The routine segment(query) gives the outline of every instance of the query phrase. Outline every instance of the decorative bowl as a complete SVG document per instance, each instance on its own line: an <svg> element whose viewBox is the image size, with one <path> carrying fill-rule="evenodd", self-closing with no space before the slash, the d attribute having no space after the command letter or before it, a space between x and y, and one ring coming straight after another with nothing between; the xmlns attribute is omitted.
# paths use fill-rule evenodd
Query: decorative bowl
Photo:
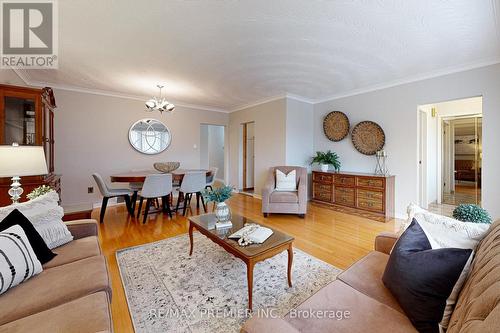
<svg viewBox="0 0 500 333"><path fill-rule="evenodd" d="M157 162L153 165L156 170L162 173L170 173L180 167L180 162Z"/></svg>

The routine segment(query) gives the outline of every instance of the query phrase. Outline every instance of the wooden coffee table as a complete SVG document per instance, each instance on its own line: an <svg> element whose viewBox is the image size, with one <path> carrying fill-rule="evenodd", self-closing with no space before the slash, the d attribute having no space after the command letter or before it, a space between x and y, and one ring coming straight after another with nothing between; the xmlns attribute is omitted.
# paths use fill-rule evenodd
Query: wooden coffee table
<svg viewBox="0 0 500 333"><path fill-rule="evenodd" d="M223 231L215 229L216 218L214 214L205 214L203 215L193 216L189 217L190 257L193 252L193 230L195 229L236 257L241 259L247 266L248 298L248 308L252 311L253 277L253 270L256 263L272 257L284 251L288 251L288 271L287 269L288 284L291 288L292 284L291 270L293 259L293 252L292 243L294 238L279 231L273 229L273 233L263 244L254 244L244 247L239 246L236 240L226 238L230 235L243 227L245 223L257 223L242 216L233 214L231 219L233 226L228 230Z"/></svg>

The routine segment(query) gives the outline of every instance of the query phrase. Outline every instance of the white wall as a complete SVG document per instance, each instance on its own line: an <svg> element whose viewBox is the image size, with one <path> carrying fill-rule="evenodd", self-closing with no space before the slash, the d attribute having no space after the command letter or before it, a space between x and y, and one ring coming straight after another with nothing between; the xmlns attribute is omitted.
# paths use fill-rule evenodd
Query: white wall
<svg viewBox="0 0 500 333"><path fill-rule="evenodd" d="M314 116L313 118L314 107L312 104L296 100L297 99L287 98L286 121L286 164L289 165L309 167L309 161L313 154L313 146Z"/></svg>
<svg viewBox="0 0 500 333"><path fill-rule="evenodd" d="M199 148L200 154L200 167L203 168L208 169L209 167L209 131L208 126L210 125L203 124L201 125L200 126L200 144Z"/></svg>
<svg viewBox="0 0 500 333"><path fill-rule="evenodd" d="M100 198L97 188L91 176L92 172L99 172L108 182L110 174L128 171L132 169L152 168L153 163L159 161L180 161L182 168L200 168L200 124L210 124L227 125L229 114L178 107L172 114L149 113L144 111L143 101L67 91L55 88L55 96L57 107L55 117L55 150L56 172L62 175L62 198L64 204L70 204L90 202L98 202ZM137 120L149 117L160 120L169 127L172 134L172 145L165 151L157 155L144 155L133 149L128 141L128 129ZM91 185L95 190L95 194L87 194L87 189Z"/></svg>
<svg viewBox="0 0 500 333"><path fill-rule="evenodd" d="M255 164L255 123L246 123L246 183L246 188L254 188L255 178L254 168Z"/></svg>
<svg viewBox="0 0 500 333"><path fill-rule="evenodd" d="M284 165L286 162L285 140L286 134L286 100L283 98L234 112L230 113L229 138L229 142L239 144L230 144L230 183L234 186L241 184L241 179L239 179L239 170L242 166L240 158L242 146L241 142L241 124L249 122L255 122L255 140L254 144L255 158L254 167L255 183L254 189L256 194L260 195L267 176L267 172L270 166Z"/></svg>
<svg viewBox="0 0 500 333"><path fill-rule="evenodd" d="M417 106L444 101L483 95L483 206L495 217L500 217L500 206L498 202L500 195L500 178L497 173L500 168L500 155L497 151L500 140L500 64L481 68L411 83L316 104L314 108L314 150L322 150L331 149L339 153L342 163L342 170L372 172L375 167L375 157L362 155L355 150L349 137L338 143L331 142L323 135L322 124L323 117L330 111L339 110L347 114L352 126L363 120L371 120L376 122L384 129L386 136L386 144L385 149L388 153L388 164L390 172L396 175L396 212L398 216L404 216L408 202L418 202L417 117Z"/></svg>
<svg viewBox="0 0 500 333"><path fill-rule="evenodd" d="M224 134L225 130L224 126L208 125L208 168L217 166L218 170L216 178L220 179L224 179Z"/></svg>
<svg viewBox="0 0 500 333"><path fill-rule="evenodd" d="M23 80L21 80L17 74L11 69L0 69L0 83L4 84L20 86L26 86L26 85Z"/></svg>

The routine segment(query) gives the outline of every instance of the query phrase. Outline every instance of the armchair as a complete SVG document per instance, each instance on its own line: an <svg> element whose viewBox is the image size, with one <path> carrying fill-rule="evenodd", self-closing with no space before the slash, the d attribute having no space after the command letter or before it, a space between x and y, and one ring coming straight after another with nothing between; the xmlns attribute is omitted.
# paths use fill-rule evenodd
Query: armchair
<svg viewBox="0 0 500 333"><path fill-rule="evenodd" d="M269 168L267 180L262 191L262 211L265 218L270 213L298 214L301 218L304 218L307 211L307 169L303 167L293 166L278 166ZM276 171L277 169L287 174L292 170L296 170L297 191L276 191Z"/></svg>

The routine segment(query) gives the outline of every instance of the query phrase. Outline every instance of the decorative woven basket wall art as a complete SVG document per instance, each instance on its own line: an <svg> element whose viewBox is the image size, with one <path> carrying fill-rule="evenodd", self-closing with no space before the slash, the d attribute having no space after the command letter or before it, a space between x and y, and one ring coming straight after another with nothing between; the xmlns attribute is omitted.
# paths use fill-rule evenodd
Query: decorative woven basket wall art
<svg viewBox="0 0 500 333"><path fill-rule="evenodd" d="M339 111L333 111L328 114L324 119L323 124L324 133L328 139L335 142L340 141L348 135L349 131L350 124L347 116L343 113Z"/></svg>
<svg viewBox="0 0 500 333"><path fill-rule="evenodd" d="M353 144L358 151L363 154L368 155L373 155L384 147L385 143L385 134L383 130L377 123L370 121L364 121L357 124L353 129L351 135Z"/></svg>

